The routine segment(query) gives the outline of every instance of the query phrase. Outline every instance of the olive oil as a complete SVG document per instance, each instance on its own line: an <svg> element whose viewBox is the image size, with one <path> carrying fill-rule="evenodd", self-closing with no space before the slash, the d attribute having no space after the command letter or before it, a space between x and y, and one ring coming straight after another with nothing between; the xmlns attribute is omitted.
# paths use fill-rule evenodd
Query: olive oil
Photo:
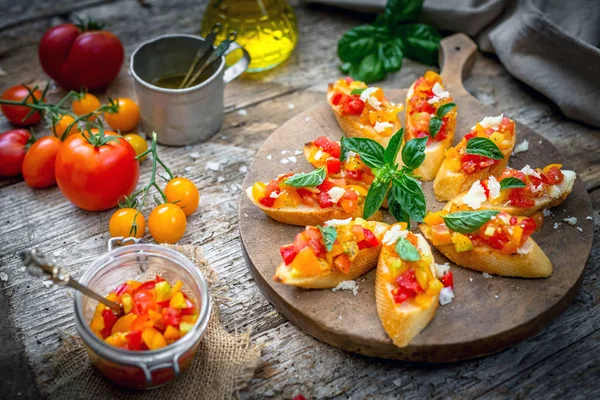
<svg viewBox="0 0 600 400"><path fill-rule="evenodd" d="M295 15L286 0L211 0L207 8L201 28L201 35L205 37L217 22L221 24L221 30L215 41L215 46L225 39L228 33L235 30L238 34L236 42L250 54L251 61L247 72L258 72L273 68L289 58L297 43L298 30ZM227 60L228 64L235 62L235 52Z"/></svg>
<svg viewBox="0 0 600 400"><path fill-rule="evenodd" d="M152 82L153 85L163 88L172 89L178 89L185 76L184 73L183 75L167 76L155 78Z"/></svg>

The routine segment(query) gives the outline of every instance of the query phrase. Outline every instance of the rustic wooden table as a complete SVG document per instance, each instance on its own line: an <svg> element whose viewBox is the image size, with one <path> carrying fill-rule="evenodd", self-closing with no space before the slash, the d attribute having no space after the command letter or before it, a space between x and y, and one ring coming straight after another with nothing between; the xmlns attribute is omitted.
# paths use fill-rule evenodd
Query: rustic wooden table
<svg viewBox="0 0 600 400"><path fill-rule="evenodd" d="M222 130L208 142L185 148L159 148L173 171L191 178L201 191L201 209L188 220L188 231L180 243L198 244L229 289L231 300L223 310L223 321L228 329L252 329L253 342L264 345L263 362L243 396L249 398L290 398L299 393L311 398L367 398L400 396L404 398L447 397L553 397L596 398L600 397L600 283L600 132L594 128L566 119L550 101L512 78L494 58L478 54L471 76L466 79L466 88L482 102L490 104L542 134L567 156L585 184L594 205L595 242L581 291L568 310L533 338L498 354L471 361L445 365L425 365L371 359L350 354L317 341L304 334L278 314L256 287L241 256L236 209L245 169L264 140L284 122L324 98L325 84L338 78L336 42L345 30L371 17L324 7L308 7L293 1L300 29L300 42L290 60L273 71L236 80L226 88L226 117ZM39 396L38 385L48 378L44 355L60 347L59 330L73 331L72 300L62 289L44 286L41 281L29 278L21 268L16 252L35 246L77 276L91 261L106 250L107 226L111 211L95 213L80 210L63 198L58 189L32 190L17 179L0 182L0 270L9 278L0 282L0 307L2 314L0 329L0 398L30 398ZM93 16L121 38L129 55L139 42L163 33L197 33L206 4L199 0L147 1L143 8L137 1L65 0L58 2L40 0L0 1L0 91L18 83L45 80L37 58L37 43L47 28L77 16ZM380 84L385 88L406 87L426 70L425 66L405 59L403 70ZM131 95L131 82L124 67L119 78L104 95ZM206 170L206 162L219 162L220 171ZM143 164L141 180L148 179L150 165ZM0 131L10 130L10 124L1 116ZM562 226L566 234L577 234L573 227ZM40 125L35 131L46 132ZM189 156L195 151L199 158Z"/></svg>

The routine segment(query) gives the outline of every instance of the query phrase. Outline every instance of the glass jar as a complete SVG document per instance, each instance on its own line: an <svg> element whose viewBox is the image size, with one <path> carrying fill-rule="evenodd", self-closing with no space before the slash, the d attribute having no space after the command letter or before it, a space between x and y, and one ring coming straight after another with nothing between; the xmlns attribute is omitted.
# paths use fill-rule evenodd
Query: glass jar
<svg viewBox="0 0 600 400"><path fill-rule="evenodd" d="M153 278L157 274L171 282L178 280L183 281L183 290L199 309L199 316L192 329L180 339L163 348L150 351L130 351L108 345L88 328L98 302L75 291L75 319L77 331L84 343L92 362L102 374L115 383L128 388L145 389L158 387L174 379L191 364L209 320L211 307L208 284L196 266L186 257L177 251L161 246L150 244L136 244L125 246L112 250L109 242L109 251L94 262L81 277L80 283L105 296L120 284L127 280L145 281Z"/></svg>
<svg viewBox="0 0 600 400"><path fill-rule="evenodd" d="M211 0L207 7L202 24L201 35L205 38L216 23L221 23L221 30L215 41L215 45L224 40L230 31L238 31L236 42L249 53L251 60L247 72L258 72L273 68L288 59L296 46L298 35L298 29L295 14L286 0ZM235 57L237 52L233 52L227 59L228 65L236 61Z"/></svg>

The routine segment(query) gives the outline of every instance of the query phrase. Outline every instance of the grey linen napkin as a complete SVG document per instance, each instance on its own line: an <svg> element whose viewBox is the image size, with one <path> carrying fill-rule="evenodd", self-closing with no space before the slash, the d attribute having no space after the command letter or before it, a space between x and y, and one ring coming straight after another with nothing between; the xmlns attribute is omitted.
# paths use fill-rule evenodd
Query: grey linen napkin
<svg viewBox="0 0 600 400"><path fill-rule="evenodd" d="M600 0L425 0L422 19L440 29L465 33L474 38L482 51L495 53L500 61L513 76L545 95L557 104L566 116L600 127L600 28ZM363 11L381 11L385 6L386 0L307 0L307 2L315 2Z"/></svg>

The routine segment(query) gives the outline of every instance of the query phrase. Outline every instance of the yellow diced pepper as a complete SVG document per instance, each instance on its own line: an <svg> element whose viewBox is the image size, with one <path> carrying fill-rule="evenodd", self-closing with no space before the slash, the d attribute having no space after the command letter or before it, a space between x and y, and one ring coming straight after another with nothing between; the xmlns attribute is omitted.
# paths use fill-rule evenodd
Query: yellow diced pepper
<svg viewBox="0 0 600 400"><path fill-rule="evenodd" d="M457 232L453 232L451 236L451 240L454 245L456 252L464 252L469 251L473 249L473 244L471 240L467 236Z"/></svg>
<svg viewBox="0 0 600 400"><path fill-rule="evenodd" d="M121 302L123 306L124 311L126 314L130 312L132 308L133 304L132 298L130 294L126 293L121 296Z"/></svg>
<svg viewBox="0 0 600 400"><path fill-rule="evenodd" d="M180 333L178 329L170 325L165 329L164 335L163 335L165 340L169 342L172 342L180 338Z"/></svg>
<svg viewBox="0 0 600 400"><path fill-rule="evenodd" d="M174 293L170 300L169 305L170 307L179 309L184 308L185 308L186 304L185 298L182 292L178 291L177 293Z"/></svg>
<svg viewBox="0 0 600 400"><path fill-rule="evenodd" d="M266 196L266 184L262 182L257 182L253 185L252 190L252 195L254 199L258 201Z"/></svg>
<svg viewBox="0 0 600 400"><path fill-rule="evenodd" d="M146 345L150 350L155 350L166 346L167 344L163 335L157 330L153 328L145 328L142 333L142 339Z"/></svg>
<svg viewBox="0 0 600 400"><path fill-rule="evenodd" d="M106 338L105 341L106 343L116 347L124 347L127 343L127 341L126 334L122 332L116 332Z"/></svg>
<svg viewBox="0 0 600 400"><path fill-rule="evenodd" d="M166 281L162 281L157 283L156 283L155 287L156 299L157 302L162 302L170 299L171 295L171 288L170 284Z"/></svg>
<svg viewBox="0 0 600 400"><path fill-rule="evenodd" d="M436 295L440 292L443 287L443 285L441 281L437 279L433 279L428 282L428 286L426 292L429 295Z"/></svg>
<svg viewBox="0 0 600 400"><path fill-rule="evenodd" d="M415 298L415 302L418 306L422 308L429 308L432 302L432 297L425 293L420 293L422 294L418 294Z"/></svg>

